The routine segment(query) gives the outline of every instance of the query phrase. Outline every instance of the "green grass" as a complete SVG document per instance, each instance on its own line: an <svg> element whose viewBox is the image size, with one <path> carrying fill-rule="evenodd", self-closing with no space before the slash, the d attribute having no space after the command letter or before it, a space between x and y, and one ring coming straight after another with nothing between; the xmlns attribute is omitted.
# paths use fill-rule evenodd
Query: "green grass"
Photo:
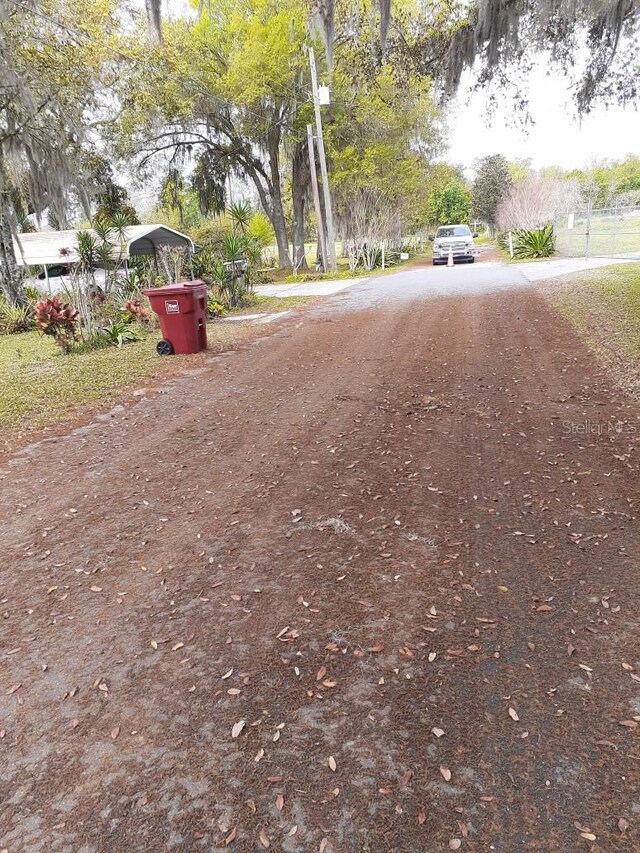
<svg viewBox="0 0 640 853"><path fill-rule="evenodd" d="M0 428L5 439L11 431L35 431L72 419L79 414L113 404L129 389L133 389L146 382L176 373L190 360L198 360L200 356L177 356L173 358L160 358L154 349L160 337L159 330L151 330L136 342L127 343L121 348L113 346L80 353L62 354L51 339L36 332L0 336ZM215 350L234 345L248 333L237 324L208 323L208 348ZM251 312L292 307L301 303L301 298L272 300L259 297Z"/></svg>
<svg viewBox="0 0 640 853"><path fill-rule="evenodd" d="M640 376L640 263L618 265L572 276L547 285L544 292L550 299L570 320L578 333L615 373L617 377L625 386L636 385Z"/></svg>
<svg viewBox="0 0 640 853"><path fill-rule="evenodd" d="M606 216L597 214L592 217L590 225L590 231L589 252L591 256L610 256L630 254L640 252L640 217L624 216ZM560 254L572 256L584 256L586 248L586 235L587 222L585 216L576 216L573 229L569 231L563 223L555 228L557 250Z"/></svg>
<svg viewBox="0 0 640 853"><path fill-rule="evenodd" d="M310 302L315 297L296 296L278 297L253 294L247 305L241 308L237 308L226 312L224 316L234 316L246 314L253 314L267 312L277 312L299 308Z"/></svg>
<svg viewBox="0 0 640 853"><path fill-rule="evenodd" d="M128 344L121 348L113 347L77 354L63 355L58 349L51 338L41 336L36 331L23 334L0 336L0 428L11 428L28 421L30 427L35 429L63 419L77 404L113 399L122 387L136 382L152 373L157 357L154 349L156 340L153 334L138 342Z"/></svg>

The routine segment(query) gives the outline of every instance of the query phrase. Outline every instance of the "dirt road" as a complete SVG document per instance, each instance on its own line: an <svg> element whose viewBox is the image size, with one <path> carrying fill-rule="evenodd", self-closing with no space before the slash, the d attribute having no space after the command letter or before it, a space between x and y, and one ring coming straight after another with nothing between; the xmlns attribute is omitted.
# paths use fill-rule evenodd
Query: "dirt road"
<svg viewBox="0 0 640 853"><path fill-rule="evenodd" d="M0 850L16 851L312 851L362 853L437 851L630 851L640 849L639 435L640 409L616 389L565 324L531 288L447 299L386 301L376 312L346 296L287 321L269 336L175 381L83 432L39 445L1 467Z"/></svg>

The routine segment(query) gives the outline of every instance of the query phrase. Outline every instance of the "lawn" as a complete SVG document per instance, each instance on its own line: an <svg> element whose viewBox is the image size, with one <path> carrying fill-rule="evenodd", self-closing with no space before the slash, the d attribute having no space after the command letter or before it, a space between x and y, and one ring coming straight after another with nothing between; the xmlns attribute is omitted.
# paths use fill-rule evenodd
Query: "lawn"
<svg viewBox="0 0 640 853"><path fill-rule="evenodd" d="M62 354L51 339L34 331L22 334L0 335L0 426L7 445L8 433L35 432L113 404L128 390L179 371L186 363L199 360L201 356L178 356L174 358L160 358L154 350L160 333L152 329L139 341L127 343L121 349L114 346L80 353ZM208 323L207 330L209 349L220 350L240 342L250 334L248 324ZM250 307L232 313L257 313L288 310L299 307L310 300L300 297L278 299L267 297L253 297Z"/></svg>
<svg viewBox="0 0 640 853"><path fill-rule="evenodd" d="M613 371L620 383L640 395L640 262L609 267L555 281L544 286L544 293L570 320L579 334Z"/></svg>
<svg viewBox="0 0 640 853"><path fill-rule="evenodd" d="M607 215L595 212L590 222L589 253L593 257L602 256L631 255L640 252L640 216L618 215ZM586 242L587 221L585 215L576 215L573 229L567 228L564 222L557 225L555 229L557 251L564 256L584 256L586 252Z"/></svg>

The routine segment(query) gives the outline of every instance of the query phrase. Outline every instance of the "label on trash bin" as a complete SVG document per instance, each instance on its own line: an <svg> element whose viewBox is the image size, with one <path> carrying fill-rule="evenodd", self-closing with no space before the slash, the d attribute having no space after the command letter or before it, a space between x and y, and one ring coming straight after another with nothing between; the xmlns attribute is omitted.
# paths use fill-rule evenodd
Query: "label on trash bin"
<svg viewBox="0 0 640 853"><path fill-rule="evenodd" d="M178 300L165 300L165 314L176 314L180 313L179 304Z"/></svg>

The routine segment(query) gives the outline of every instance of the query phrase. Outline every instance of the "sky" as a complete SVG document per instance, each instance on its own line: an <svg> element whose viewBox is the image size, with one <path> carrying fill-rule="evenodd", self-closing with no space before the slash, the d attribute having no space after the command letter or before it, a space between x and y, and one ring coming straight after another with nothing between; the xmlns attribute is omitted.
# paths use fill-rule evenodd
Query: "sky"
<svg viewBox="0 0 640 853"><path fill-rule="evenodd" d="M474 160L490 154L501 153L509 159L531 158L533 167L556 165L568 169L587 166L595 159L622 159L628 153L640 154L640 112L632 107L594 108L593 112L578 122L565 79L556 74L551 78L543 68L538 68L531 77L529 91L531 116L535 125L525 130L513 125L513 109L507 96L492 118L487 119L488 97L486 92L471 93L467 84L461 88L449 116L449 148L445 156L447 160L471 169Z"/></svg>

